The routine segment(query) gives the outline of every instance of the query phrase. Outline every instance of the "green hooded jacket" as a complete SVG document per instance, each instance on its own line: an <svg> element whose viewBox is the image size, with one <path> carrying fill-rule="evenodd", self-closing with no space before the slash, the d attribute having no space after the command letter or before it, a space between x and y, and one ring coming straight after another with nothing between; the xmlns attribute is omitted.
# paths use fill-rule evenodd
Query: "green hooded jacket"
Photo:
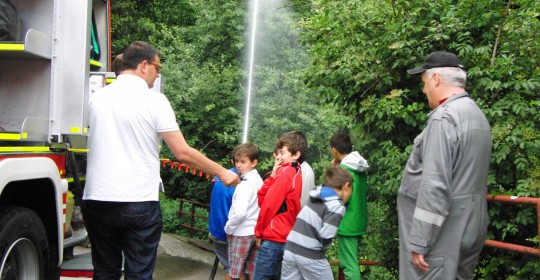
<svg viewBox="0 0 540 280"><path fill-rule="evenodd" d="M342 160L340 165L348 170L351 174L353 178L352 194L346 206L346 212L338 228L338 234L346 236L358 236L366 234L367 224L367 170L369 167L367 161L356 151L349 154Z"/></svg>

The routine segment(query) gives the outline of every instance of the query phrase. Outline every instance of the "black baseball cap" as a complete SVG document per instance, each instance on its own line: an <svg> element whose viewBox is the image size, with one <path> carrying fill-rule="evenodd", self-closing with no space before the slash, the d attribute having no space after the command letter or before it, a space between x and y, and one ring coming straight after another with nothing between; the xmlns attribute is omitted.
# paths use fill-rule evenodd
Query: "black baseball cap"
<svg viewBox="0 0 540 280"><path fill-rule="evenodd" d="M461 63L459 59L455 54L443 51L437 51L431 53L426 59L423 65L406 71L410 74L417 74L422 73L429 69L433 68L446 67L454 67L464 69L464 67Z"/></svg>

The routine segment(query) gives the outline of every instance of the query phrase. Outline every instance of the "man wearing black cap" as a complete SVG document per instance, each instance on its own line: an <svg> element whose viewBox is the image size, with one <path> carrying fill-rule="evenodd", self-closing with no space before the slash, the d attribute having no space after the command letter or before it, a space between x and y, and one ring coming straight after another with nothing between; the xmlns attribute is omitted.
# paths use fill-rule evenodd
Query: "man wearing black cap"
<svg viewBox="0 0 540 280"><path fill-rule="evenodd" d="M467 75L457 56L451 53L439 51L429 55L422 66L407 71L411 74L421 74L424 86L422 91L427 97L431 110L425 129L415 138L413 149L405 167L397 201L398 206L400 245L400 279L472 279L486 236L488 222L487 205L487 180L492 144L490 126L484 114L466 92L465 87Z"/></svg>

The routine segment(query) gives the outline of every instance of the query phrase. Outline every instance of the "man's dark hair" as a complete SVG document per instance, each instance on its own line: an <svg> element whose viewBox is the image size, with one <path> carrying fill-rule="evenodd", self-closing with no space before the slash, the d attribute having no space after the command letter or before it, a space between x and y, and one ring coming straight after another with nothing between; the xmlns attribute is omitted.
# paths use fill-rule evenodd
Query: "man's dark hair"
<svg viewBox="0 0 540 280"><path fill-rule="evenodd" d="M148 62L153 62L156 56L160 56L159 51L153 46L145 42L141 41L137 41L132 43L127 47L123 53L123 58L122 56L123 64L123 68L126 70L131 70L136 69L139 64L145 60Z"/></svg>
<svg viewBox="0 0 540 280"><path fill-rule="evenodd" d="M259 151L256 145L249 143L244 143L239 145L234 148L232 153L234 161L236 157L247 156L251 161L255 160L259 160Z"/></svg>
<svg viewBox="0 0 540 280"><path fill-rule="evenodd" d="M276 144L276 146L279 150L285 146L288 148L289 152L294 155L295 153L300 152L300 156L297 161L301 164L304 160L307 146L307 142L306 138L302 132L298 131L291 131L282 134Z"/></svg>
<svg viewBox="0 0 540 280"><path fill-rule="evenodd" d="M117 76L124 70L123 63L123 54L118 54L113 61L113 71L114 71L116 76Z"/></svg>
<svg viewBox="0 0 540 280"><path fill-rule="evenodd" d="M352 142L350 137L348 133L340 132L338 132L333 135L330 139L330 146L331 148L335 148L340 154L348 154L352 152Z"/></svg>

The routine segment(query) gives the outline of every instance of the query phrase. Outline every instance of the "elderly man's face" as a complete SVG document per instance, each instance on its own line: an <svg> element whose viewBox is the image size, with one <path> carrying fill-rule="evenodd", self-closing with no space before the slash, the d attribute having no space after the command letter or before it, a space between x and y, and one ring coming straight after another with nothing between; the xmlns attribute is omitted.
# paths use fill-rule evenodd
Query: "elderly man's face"
<svg viewBox="0 0 540 280"><path fill-rule="evenodd" d="M421 77L424 85L422 92L427 96L429 106L432 109L436 108L439 104L439 100L436 97L436 93L435 91L438 77L435 77L439 74L435 73L434 73L430 79L428 79L428 75L424 72L423 72Z"/></svg>

